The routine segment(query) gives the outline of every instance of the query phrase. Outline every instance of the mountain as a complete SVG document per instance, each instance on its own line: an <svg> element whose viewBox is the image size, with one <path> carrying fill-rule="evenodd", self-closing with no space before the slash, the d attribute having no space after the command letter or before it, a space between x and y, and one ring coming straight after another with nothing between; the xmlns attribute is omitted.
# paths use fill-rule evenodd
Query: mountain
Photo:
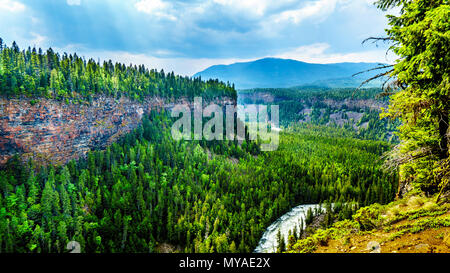
<svg viewBox="0 0 450 273"><path fill-rule="evenodd" d="M289 59L269 58L265 58L254 61L237 63L226 65L215 65L195 74L194 77L202 76L202 79L217 79L234 83L237 89L264 88L281 88L297 86L306 86L331 87L335 88L342 87L357 87L365 80L380 72L378 71L373 71L353 77L355 73L361 72L378 66L378 63L350 63L318 64L308 63ZM379 80L370 84L370 87L380 86L381 81Z"/></svg>

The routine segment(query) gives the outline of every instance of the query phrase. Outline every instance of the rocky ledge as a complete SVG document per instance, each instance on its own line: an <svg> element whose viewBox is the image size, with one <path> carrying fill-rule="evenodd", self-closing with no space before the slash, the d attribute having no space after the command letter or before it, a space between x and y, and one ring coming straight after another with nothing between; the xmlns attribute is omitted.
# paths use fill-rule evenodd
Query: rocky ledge
<svg viewBox="0 0 450 273"><path fill-rule="evenodd" d="M116 99L102 96L94 98L91 103L79 104L43 99L35 103L30 99L12 99L0 98L0 166L4 164L15 154L20 154L25 159L32 157L39 164L62 164L72 159L76 159L84 155L91 149L101 149L112 143L124 134L138 127L143 115L152 109L171 108L175 103L192 104L186 99L170 102L160 98L150 98L143 102L132 101L126 98ZM220 105L233 103L232 99L223 98L213 101Z"/></svg>

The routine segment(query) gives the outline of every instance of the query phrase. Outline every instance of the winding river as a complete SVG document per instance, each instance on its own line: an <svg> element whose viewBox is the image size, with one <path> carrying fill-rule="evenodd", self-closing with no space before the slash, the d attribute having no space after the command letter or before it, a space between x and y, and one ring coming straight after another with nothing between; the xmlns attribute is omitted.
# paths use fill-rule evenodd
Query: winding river
<svg viewBox="0 0 450 273"><path fill-rule="evenodd" d="M309 208L315 209L320 206L316 204L311 205L301 205L294 208L287 213L282 216L274 222L268 227L260 240L258 245L253 252L258 253L272 253L276 252L277 242L277 234L279 229L285 238L286 244L289 230L293 230L295 225L297 225L297 230L300 230L300 222L305 220L307 212Z"/></svg>

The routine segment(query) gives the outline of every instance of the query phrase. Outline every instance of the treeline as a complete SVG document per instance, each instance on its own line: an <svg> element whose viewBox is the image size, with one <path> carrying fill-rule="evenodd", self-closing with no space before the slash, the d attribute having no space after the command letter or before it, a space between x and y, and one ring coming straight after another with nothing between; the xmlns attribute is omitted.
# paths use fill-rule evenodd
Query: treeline
<svg viewBox="0 0 450 273"><path fill-rule="evenodd" d="M143 65L136 66L131 64L127 66L121 63L114 63L110 60L101 64L93 59L86 60L76 54L56 53L50 48L45 52L40 48L38 49L29 47L25 50L20 50L18 45L14 41L11 47L6 46L0 37L0 94L9 97L25 96L30 97L43 97L56 99L77 98L84 100L100 94L116 97L126 96L132 99L141 100L147 96L156 96L172 98L201 96L206 99L225 96L236 99L236 92L233 85L215 80L202 81L201 78L192 78L175 75L173 72L167 73L153 69L150 70Z"/></svg>
<svg viewBox="0 0 450 273"><path fill-rule="evenodd" d="M268 225L295 205L306 203L318 203L328 199L335 203L351 201L367 204L375 202L385 203L393 199L396 188L396 176L383 172L377 160L382 152L389 148L388 143L358 140L346 137L336 137L321 128L301 128L301 134L294 132L282 134L280 148L277 152L260 153L254 143L218 142L206 145L198 142L175 142L170 135L171 120L165 115L153 113L137 129L103 151L91 151L84 160L72 161L64 166L51 166L36 168L32 162L22 165L16 157L0 173L0 252L66 252L67 242L74 240L80 243L82 252L159 252L162 243L168 243L180 251L191 252L251 252L256 246L260 237Z"/></svg>
<svg viewBox="0 0 450 273"><path fill-rule="evenodd" d="M238 92L245 94L264 93L269 93L274 95L277 97L290 100L293 99L300 99L311 100L316 99L320 100L329 99L339 100L350 99L376 99L380 101L388 101L388 97L379 95L383 92L380 88L364 88L360 89L350 88L338 88L316 87L298 87L294 88L259 88L243 90Z"/></svg>

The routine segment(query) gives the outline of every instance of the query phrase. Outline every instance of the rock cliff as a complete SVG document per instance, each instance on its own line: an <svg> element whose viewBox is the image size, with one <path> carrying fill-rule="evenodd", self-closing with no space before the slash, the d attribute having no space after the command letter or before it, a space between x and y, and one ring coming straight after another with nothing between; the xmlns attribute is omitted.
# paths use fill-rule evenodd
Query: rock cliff
<svg viewBox="0 0 450 273"><path fill-rule="evenodd" d="M79 104L43 99L36 103L29 99L12 99L0 98L0 166L6 163L13 155L18 154L22 155L24 159L31 157L40 164L62 164L72 159L76 159L84 155L91 149L101 149L112 143L124 134L138 127L143 115L153 109L170 108L177 103L191 104L185 99L181 99L175 102L157 98L150 98L141 103L124 98L118 100L110 97L95 97L91 103ZM222 98L218 100L213 102L222 105L233 103L232 99Z"/></svg>

